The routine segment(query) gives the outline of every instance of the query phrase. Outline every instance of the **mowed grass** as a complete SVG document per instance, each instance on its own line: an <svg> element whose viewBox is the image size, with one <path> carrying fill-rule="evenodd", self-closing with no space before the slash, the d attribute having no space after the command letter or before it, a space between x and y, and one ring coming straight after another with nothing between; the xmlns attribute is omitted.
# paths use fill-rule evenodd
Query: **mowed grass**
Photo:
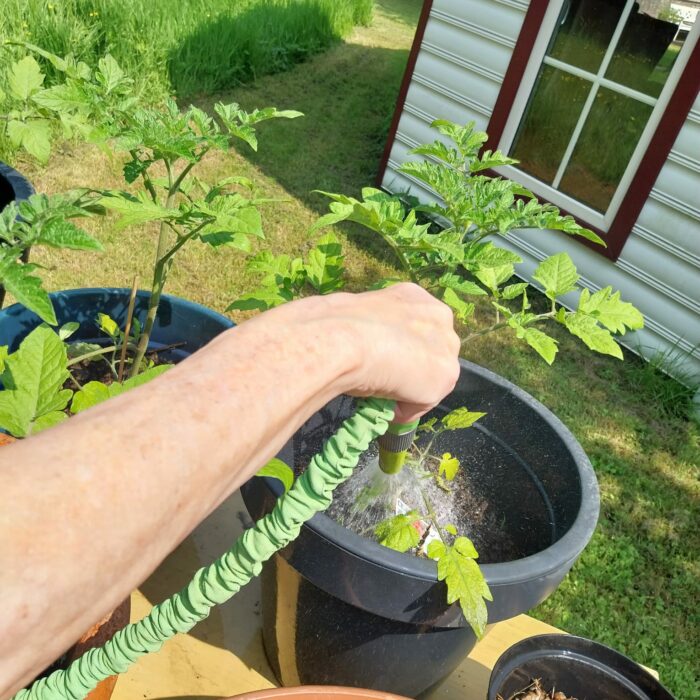
<svg viewBox="0 0 700 700"><path fill-rule="evenodd" d="M686 419L679 402L688 398L672 381L649 369L629 351L625 363L591 353L570 336L553 330L561 346L558 360L552 369L506 332L477 339L467 347L465 356L515 381L559 415L578 438L594 463L601 487L602 505L598 529L591 543L560 588L532 614L570 632L601 640L660 672L662 681L682 700L698 697L700 541L700 446L698 425ZM373 181L420 7L419 0L381 0L377 5L373 25L356 29L344 42L283 74L261 78L255 84L200 101L206 108L214 99L237 100L247 107L273 105L305 111L304 119L261 124L259 154L246 149L206 160L203 176L211 179L236 173L253 177L265 193L285 200L265 209L263 217L269 247L275 252L301 253L310 245L308 228L326 207L324 199L310 190L320 188L354 194ZM38 254L36 259L49 267L46 276L52 288L129 284L136 270L145 286L154 253L155 230L133 228L117 234L110 219L90 222L107 249L102 255L55 252ZM221 310L250 284L240 252L217 252L195 244L177 258L167 290ZM66 146L46 169L29 172L39 190L54 191L81 184L120 185L120 164L89 148ZM381 248L352 228L335 229L345 243L349 288L357 289L391 270ZM488 323L488 309L478 306L479 323Z"/></svg>
<svg viewBox="0 0 700 700"><path fill-rule="evenodd" d="M61 55L71 52L92 65L109 50L149 98L154 98L164 94L191 95L229 88L267 74L282 71L318 53L347 35L355 25L370 23L373 0L118 0L4 0L0 28L0 43L6 40L25 40Z"/></svg>

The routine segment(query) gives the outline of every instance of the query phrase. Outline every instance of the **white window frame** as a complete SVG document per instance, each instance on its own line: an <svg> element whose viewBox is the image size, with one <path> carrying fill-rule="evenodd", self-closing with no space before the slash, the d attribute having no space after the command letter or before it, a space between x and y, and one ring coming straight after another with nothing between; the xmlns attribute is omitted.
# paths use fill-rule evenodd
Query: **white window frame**
<svg viewBox="0 0 700 700"><path fill-rule="evenodd" d="M660 120L686 65L700 34L700 21L696 21L682 48L658 98L653 97L603 78L627 19L634 5L634 0L628 0L596 75L545 55L553 34L565 0L555 0L549 3L511 110L498 146L501 151L508 153L513 144L518 129L520 125L542 63L558 68L569 74L584 78L593 83L555 178L554 182L559 183L569 160L599 88L614 85L615 91L637 99L654 107L607 210L604 214L514 166L493 168L499 175L517 182L532 190L535 194L556 205L588 224L603 232L608 230L626 195L631 181L655 133Z"/></svg>

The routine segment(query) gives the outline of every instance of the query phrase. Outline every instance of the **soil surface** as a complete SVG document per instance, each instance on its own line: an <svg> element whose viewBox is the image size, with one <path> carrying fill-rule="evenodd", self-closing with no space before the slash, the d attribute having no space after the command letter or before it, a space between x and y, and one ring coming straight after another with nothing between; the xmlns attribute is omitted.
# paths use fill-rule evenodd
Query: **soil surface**
<svg viewBox="0 0 700 700"><path fill-rule="evenodd" d="M376 448L371 448L361 459L352 477L337 489L327 515L340 524L364 537L374 539L374 529L378 523L396 513L396 498L420 512L425 512L423 493L427 493L440 525L454 524L459 534L470 538L479 553L479 564L512 561L534 554L553 542L552 514L538 487L507 451L482 430L471 428L442 434L430 448L430 454L438 458L446 451L460 460L461 468L447 491L437 487L433 479L422 479L409 475L409 467L405 467L400 474L387 478L397 483L377 483ZM304 471L310 459L355 408L351 399L344 397L330 404L306 423L293 439L293 467L297 475ZM422 435L417 444L425 446L426 435Z"/></svg>
<svg viewBox="0 0 700 700"><path fill-rule="evenodd" d="M572 696L568 696L564 692L554 690L546 691L542 686L540 679L535 679L525 688L506 698L500 695L496 695L496 700L578 700Z"/></svg>
<svg viewBox="0 0 700 700"><path fill-rule="evenodd" d="M82 386L91 381L98 381L106 385L110 385L116 380L109 364L97 356L82 361L70 367L71 373L74 379ZM147 359L155 365L166 364L172 362L172 359L164 359L159 356L158 351L149 351L146 355ZM64 384L64 388L74 390L77 388L70 377ZM129 362L126 363L124 373L124 380L128 377Z"/></svg>

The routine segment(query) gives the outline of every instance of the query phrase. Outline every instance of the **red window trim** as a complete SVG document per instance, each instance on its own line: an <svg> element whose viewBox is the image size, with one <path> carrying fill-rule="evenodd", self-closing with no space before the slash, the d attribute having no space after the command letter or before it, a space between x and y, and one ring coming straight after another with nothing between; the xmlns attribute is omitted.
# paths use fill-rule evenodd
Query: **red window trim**
<svg viewBox="0 0 700 700"><path fill-rule="evenodd" d="M607 244L607 249L582 239L574 239L613 261L617 260L622 250L695 100L700 90L700 40L695 46L653 136L630 184L627 192L607 232L597 229L578 217L573 217L582 225L590 228L604 238ZM483 148L497 149L541 26L548 4L548 0L531 0L493 111L487 129L490 138ZM402 82L387 140L378 171L377 184L381 185L409 88L433 0L425 0ZM547 199L538 196L541 202Z"/></svg>
<svg viewBox="0 0 700 700"><path fill-rule="evenodd" d="M606 242L607 248L579 239L575 239L613 261L617 260L645 203L700 89L700 42L697 42L658 125L617 212L607 232L594 227L578 217L574 217L581 224L598 233ZM484 148L497 149L545 14L548 4L548 0L533 0L530 4L487 129L490 138ZM537 197L542 201L548 201L544 198Z"/></svg>

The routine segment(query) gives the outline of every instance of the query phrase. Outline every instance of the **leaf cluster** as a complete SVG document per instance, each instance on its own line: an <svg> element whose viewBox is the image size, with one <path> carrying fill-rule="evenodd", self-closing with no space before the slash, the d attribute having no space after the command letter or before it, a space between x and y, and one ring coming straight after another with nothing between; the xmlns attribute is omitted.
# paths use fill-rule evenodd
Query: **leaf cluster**
<svg viewBox="0 0 700 700"><path fill-rule="evenodd" d="M102 245L90 235L74 223L75 219L87 217L100 211L94 194L84 190L69 193L48 196L35 194L20 203L10 202L0 213L0 285L24 305L47 323L56 324L56 319L52 304L40 278L36 273L38 266L25 261L32 246L41 246L88 251L102 251Z"/></svg>
<svg viewBox="0 0 700 700"><path fill-rule="evenodd" d="M70 367L82 358L70 358L66 341L78 324L68 324L58 332L45 325L38 326L22 342L15 352L9 353L6 346L0 347L0 381L4 389L0 393L0 428L19 438L24 438L62 422L69 417L101 402L143 384L169 369L170 365L159 365L121 383L117 382L107 385L97 381L88 382L76 391L64 386L71 376Z"/></svg>
<svg viewBox="0 0 700 700"><path fill-rule="evenodd" d="M269 251L263 251L252 257L247 264L248 270L260 276L258 289L244 295L230 305L227 310L266 310L300 297L307 293L327 294L342 289L344 270L341 244L333 233L327 233L318 240L316 244L308 253L305 260L301 257L292 258L285 254L275 256Z"/></svg>
<svg viewBox="0 0 700 700"><path fill-rule="evenodd" d="M431 541L427 548L427 556L436 561L438 580L445 582L447 589L447 602L459 604L465 618L479 638L483 636L487 620L486 602L493 599L485 579L476 561L478 555L471 540L458 534L457 529L452 524L440 525L432 514L423 515L415 509L407 513L392 516L380 522L375 528L375 536L380 544L400 552L415 550L421 542L420 521L429 521L431 527L439 533L439 539Z"/></svg>
<svg viewBox="0 0 700 700"><path fill-rule="evenodd" d="M12 146L25 151L42 163L48 162L54 140L78 136L90 141L99 141L109 137L115 112L125 112L135 105L138 98L133 95L134 83L124 73L112 56L108 54L99 60L96 67L92 67L70 55L61 57L26 42L16 44L27 52L17 61L7 63L1 84L7 86L7 91L0 90L0 109L5 116L4 123L5 134ZM50 85L45 84L47 76L35 55L50 63L60 78Z"/></svg>
<svg viewBox="0 0 700 700"><path fill-rule="evenodd" d="M551 309L543 313L533 313L528 296L529 283L512 280L521 257L493 242L523 229L556 230L602 244L600 238L552 205L539 203L531 192L514 182L486 174L493 167L516 162L498 151L480 152L487 138L486 134L475 130L473 122L463 126L443 120L432 123L443 138L412 150L424 160L404 163L400 169L406 176L431 190L437 198L433 203L406 208L400 199L373 188L364 188L360 199L333 193L323 193L331 199L330 212L318 220L315 229L350 220L379 235L407 277L426 288L451 307L456 317L466 328L463 341L502 328L510 330L551 364L557 353L557 341L539 328L543 323L559 323L593 350L621 358L621 349L612 335L643 327L643 315L609 288L591 294L577 287L579 276L571 258L563 253L546 258L535 271L534 279L552 302ZM483 330L471 329L475 305L473 297L488 296L495 311L494 324ZM559 305L561 298L574 292L581 292L576 312L569 312ZM436 221L441 227L438 232L433 229Z"/></svg>

